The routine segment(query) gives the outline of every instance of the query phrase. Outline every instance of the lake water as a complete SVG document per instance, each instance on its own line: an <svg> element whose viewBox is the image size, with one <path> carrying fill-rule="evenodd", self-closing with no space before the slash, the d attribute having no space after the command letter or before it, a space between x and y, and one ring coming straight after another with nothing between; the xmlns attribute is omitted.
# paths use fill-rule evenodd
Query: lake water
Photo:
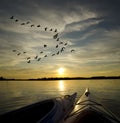
<svg viewBox="0 0 120 123"><path fill-rule="evenodd" d="M0 81L0 114L16 109L42 100L55 97L58 97L62 95L69 94L76 92L78 93L76 101L82 95L86 87L88 87L95 97L96 98L109 109L115 114L119 117L120 117L120 81L119 79L117 80L67 80L47 81Z"/></svg>

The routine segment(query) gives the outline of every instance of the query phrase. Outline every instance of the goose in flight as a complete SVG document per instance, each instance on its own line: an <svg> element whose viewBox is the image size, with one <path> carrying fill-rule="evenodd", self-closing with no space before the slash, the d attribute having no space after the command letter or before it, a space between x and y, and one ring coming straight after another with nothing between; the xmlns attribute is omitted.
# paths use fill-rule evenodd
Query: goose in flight
<svg viewBox="0 0 120 123"><path fill-rule="evenodd" d="M74 52L76 50L72 49L71 52Z"/></svg>
<svg viewBox="0 0 120 123"><path fill-rule="evenodd" d="M37 57L39 56L35 56L35 59L39 58Z"/></svg>
<svg viewBox="0 0 120 123"><path fill-rule="evenodd" d="M18 22L18 19L16 19L15 22Z"/></svg>
<svg viewBox="0 0 120 123"><path fill-rule="evenodd" d="M45 27L45 31L47 31L47 27Z"/></svg>
<svg viewBox="0 0 120 123"><path fill-rule="evenodd" d="M65 45L69 44L67 43L63 44Z"/></svg>
<svg viewBox="0 0 120 123"><path fill-rule="evenodd" d="M30 63L32 61L28 60L27 63Z"/></svg>
<svg viewBox="0 0 120 123"><path fill-rule="evenodd" d="M29 21L25 23L27 24L31 23L29 22Z"/></svg>
<svg viewBox="0 0 120 123"><path fill-rule="evenodd" d="M14 16L11 16L10 19L14 19Z"/></svg>
<svg viewBox="0 0 120 123"><path fill-rule="evenodd" d="M16 52L16 50L11 50L14 52Z"/></svg>
<svg viewBox="0 0 120 123"><path fill-rule="evenodd" d="M27 60L32 59L29 57L27 57Z"/></svg>
<svg viewBox="0 0 120 123"><path fill-rule="evenodd" d="M60 48L63 49L65 49L65 47Z"/></svg>
<svg viewBox="0 0 120 123"><path fill-rule="evenodd" d="M63 42L58 43L61 44L63 44Z"/></svg>
<svg viewBox="0 0 120 123"><path fill-rule="evenodd" d="M58 37L56 41L59 41L59 39Z"/></svg>
<svg viewBox="0 0 120 123"><path fill-rule="evenodd" d="M22 54L20 53L16 54L18 55Z"/></svg>
<svg viewBox="0 0 120 123"><path fill-rule="evenodd" d="M53 38L56 39L57 39L58 35L58 33L54 35Z"/></svg>
<svg viewBox="0 0 120 123"><path fill-rule="evenodd" d="M49 30L52 31L52 29Z"/></svg>
<svg viewBox="0 0 120 123"><path fill-rule="evenodd" d="M38 58L37 61L40 61L41 59L42 58Z"/></svg>
<svg viewBox="0 0 120 123"><path fill-rule="evenodd" d="M59 50L56 54L58 55L59 54Z"/></svg>
<svg viewBox="0 0 120 123"><path fill-rule="evenodd" d="M64 50L65 49L61 49L61 54Z"/></svg>
<svg viewBox="0 0 120 123"><path fill-rule="evenodd" d="M56 48L58 48L58 45L56 45Z"/></svg>
<svg viewBox="0 0 120 123"><path fill-rule="evenodd" d="M47 47L47 45L44 45L44 47Z"/></svg>
<svg viewBox="0 0 120 123"><path fill-rule="evenodd" d="M52 54L53 57L55 54Z"/></svg>
<svg viewBox="0 0 120 123"><path fill-rule="evenodd" d="M21 25L25 25L25 23L21 23Z"/></svg>
<svg viewBox="0 0 120 123"><path fill-rule="evenodd" d="M40 27L40 25L37 25L37 27Z"/></svg>
<svg viewBox="0 0 120 123"><path fill-rule="evenodd" d="M63 52L65 48L66 47L62 47L61 50L61 52Z"/></svg>
<svg viewBox="0 0 120 123"><path fill-rule="evenodd" d="M47 57L47 55L43 56L46 57Z"/></svg>
<svg viewBox="0 0 120 123"><path fill-rule="evenodd" d="M33 24L30 26L33 27L35 25Z"/></svg>
<svg viewBox="0 0 120 123"><path fill-rule="evenodd" d="M57 30L56 28L54 32L57 32Z"/></svg>

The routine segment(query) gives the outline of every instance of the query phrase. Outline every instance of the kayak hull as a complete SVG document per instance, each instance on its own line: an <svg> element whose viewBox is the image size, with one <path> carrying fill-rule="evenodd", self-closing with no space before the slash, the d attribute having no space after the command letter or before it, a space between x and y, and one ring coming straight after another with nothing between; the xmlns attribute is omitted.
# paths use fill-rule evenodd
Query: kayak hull
<svg viewBox="0 0 120 123"><path fill-rule="evenodd" d="M68 115L73 108L75 101L75 100L77 93L75 93L71 95L68 95L51 99L49 99L27 106L24 107L7 113L0 115L0 123L9 123L7 122L12 123L56 123L61 120L67 115Z"/></svg>
<svg viewBox="0 0 120 123"><path fill-rule="evenodd" d="M88 88L87 88L84 93L77 102L73 110L66 118L64 122L65 123L93 123L91 122L96 123L120 123L119 119L112 113L101 104L96 101L93 97L91 93Z"/></svg>

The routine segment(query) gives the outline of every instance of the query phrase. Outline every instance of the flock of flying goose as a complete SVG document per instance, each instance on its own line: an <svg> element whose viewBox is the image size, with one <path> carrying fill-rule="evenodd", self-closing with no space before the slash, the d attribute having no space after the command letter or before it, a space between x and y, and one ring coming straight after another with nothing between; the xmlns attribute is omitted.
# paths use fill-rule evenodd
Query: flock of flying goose
<svg viewBox="0 0 120 123"><path fill-rule="evenodd" d="M47 43L46 45L45 43L43 46L44 50L43 48L42 51L40 49L39 53L40 54L38 54L33 57L28 56L26 59L27 63L31 63L32 60L40 61L42 58L45 58L49 56L53 56L58 55L63 52L66 48L66 46L69 44L66 42L60 41L59 34L57 29L54 29L50 28L50 30L47 26L46 28L45 26L44 31L51 31L52 32L53 30L54 33L53 38L57 43L57 45L55 45L56 51L54 53L50 54L49 55L44 52L46 50L44 49L48 47ZM42 26L39 24L37 25L33 24L29 21L25 22L21 22L20 25L29 25L31 27L35 27L39 28ZM15 49L13 49L12 52L13 52L18 56L22 55L25 54L23 55L27 54L27 51L21 51L21 52ZM19 22L19 20L13 16L11 16L10 19L17 23ZM72 49L71 48L70 52L74 52L76 50Z"/></svg>

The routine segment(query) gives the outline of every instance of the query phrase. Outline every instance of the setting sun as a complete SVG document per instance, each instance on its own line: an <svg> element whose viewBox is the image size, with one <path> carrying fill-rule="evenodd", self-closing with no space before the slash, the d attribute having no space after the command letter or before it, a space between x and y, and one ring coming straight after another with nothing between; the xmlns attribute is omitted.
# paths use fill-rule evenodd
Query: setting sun
<svg viewBox="0 0 120 123"><path fill-rule="evenodd" d="M63 74L65 70L64 68L59 68L58 71L59 74Z"/></svg>

